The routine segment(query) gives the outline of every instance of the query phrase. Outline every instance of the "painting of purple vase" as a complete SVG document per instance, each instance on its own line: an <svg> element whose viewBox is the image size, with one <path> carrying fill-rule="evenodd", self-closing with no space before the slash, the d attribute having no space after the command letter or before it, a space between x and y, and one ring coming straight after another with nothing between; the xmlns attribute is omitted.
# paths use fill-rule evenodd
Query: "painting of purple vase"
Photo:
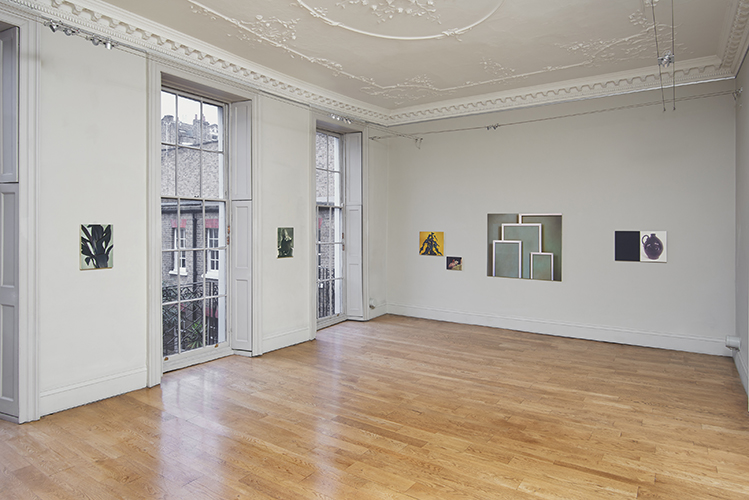
<svg viewBox="0 0 749 500"><path fill-rule="evenodd" d="M640 231L641 251L641 262L666 262L666 231Z"/></svg>

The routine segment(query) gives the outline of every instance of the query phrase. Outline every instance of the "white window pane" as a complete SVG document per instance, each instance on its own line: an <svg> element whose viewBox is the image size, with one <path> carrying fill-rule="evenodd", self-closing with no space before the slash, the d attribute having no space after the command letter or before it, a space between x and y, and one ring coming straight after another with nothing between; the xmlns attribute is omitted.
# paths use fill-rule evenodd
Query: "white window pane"
<svg viewBox="0 0 749 500"><path fill-rule="evenodd" d="M343 205L342 193L341 174L336 172L330 174L330 202L332 205L341 206Z"/></svg>
<svg viewBox="0 0 749 500"><path fill-rule="evenodd" d="M199 150L189 148L179 147L177 151L177 173L178 177L177 188L177 195L181 197L186 197L195 198L200 197L201 157L201 154Z"/></svg>
<svg viewBox="0 0 749 500"><path fill-rule="evenodd" d="M163 355L167 356L179 353L179 325L180 321L179 306L178 304L163 306L162 311L163 350Z"/></svg>
<svg viewBox="0 0 749 500"><path fill-rule="evenodd" d="M161 233L162 245L162 249L166 250L175 248L174 245L173 231L178 227L177 208L177 199L163 198L161 200L161 225L162 229Z"/></svg>
<svg viewBox="0 0 749 500"><path fill-rule="evenodd" d="M177 102L178 122L178 145L185 145L196 146L200 144L201 130L201 121L199 117L201 113L201 104L199 101L181 96L178 96Z"/></svg>
<svg viewBox="0 0 749 500"><path fill-rule="evenodd" d="M217 239L217 243L216 247L226 247L226 231L225 208L225 202L205 201L205 227L211 229L215 229L215 234ZM214 245L208 245L212 247Z"/></svg>
<svg viewBox="0 0 749 500"><path fill-rule="evenodd" d="M203 126L204 129L202 134L203 140L203 149L214 151L223 151L223 107L205 103L203 105L203 117L204 115Z"/></svg>
<svg viewBox="0 0 749 500"><path fill-rule="evenodd" d="M179 259L178 252L162 252L162 270L161 274L162 280L162 303L175 302L179 299L179 273L175 271L175 267L178 257Z"/></svg>
<svg viewBox="0 0 749 500"><path fill-rule="evenodd" d="M205 318L207 345L213 345L226 341L226 297L214 297L205 301Z"/></svg>
<svg viewBox="0 0 749 500"><path fill-rule="evenodd" d="M316 137L316 169L327 169L327 137L325 134L317 132Z"/></svg>
<svg viewBox="0 0 749 500"><path fill-rule="evenodd" d="M182 199L180 202L180 224L184 226L185 230L185 246L182 248L204 248L204 230L203 207L203 202L198 200L186 200Z"/></svg>
<svg viewBox="0 0 749 500"><path fill-rule="evenodd" d="M173 146L162 144L161 149L161 194L165 196L174 196L176 193L176 148Z"/></svg>
<svg viewBox="0 0 749 500"><path fill-rule="evenodd" d="M223 154L215 152L204 152L202 154L202 197L207 198L219 198L223 197L224 185L223 179L224 175L223 160Z"/></svg>
<svg viewBox="0 0 749 500"><path fill-rule="evenodd" d="M204 346L204 318L203 316L204 300L195 300L181 304L181 352L193 350Z"/></svg>
<svg viewBox="0 0 749 500"><path fill-rule="evenodd" d="M328 193L329 179L328 172L323 170L316 170L316 202L319 204L328 204Z"/></svg>
<svg viewBox="0 0 749 500"><path fill-rule="evenodd" d="M161 96L161 141L164 143L175 144L176 138L176 95L162 91Z"/></svg>

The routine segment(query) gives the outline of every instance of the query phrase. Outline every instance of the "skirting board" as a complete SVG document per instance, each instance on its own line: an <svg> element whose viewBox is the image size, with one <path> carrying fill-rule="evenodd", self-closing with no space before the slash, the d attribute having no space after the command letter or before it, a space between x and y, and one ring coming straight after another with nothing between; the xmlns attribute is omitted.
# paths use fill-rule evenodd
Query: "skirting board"
<svg viewBox="0 0 749 500"><path fill-rule="evenodd" d="M282 348L301 343L311 340L312 336L309 327L298 329L292 331L274 334L270 336L262 338L262 352L265 353Z"/></svg>
<svg viewBox="0 0 749 500"><path fill-rule="evenodd" d="M147 381L147 369L142 368L73 385L42 392L40 396L40 412L42 416L90 403L146 387Z"/></svg>
<svg viewBox="0 0 749 500"><path fill-rule="evenodd" d="M746 364L746 353L739 351L733 353L733 357L742 382L743 386L745 390L749 395L749 368Z"/></svg>
<svg viewBox="0 0 749 500"><path fill-rule="evenodd" d="M473 314L415 306L408 306L396 304L388 304L387 309L390 314L407 316L466 324L493 327L532 333L645 347L649 347L713 355L730 356L731 352L725 346L724 339L714 339L664 333L640 331L613 327L555 322L528 318L517 318L489 315Z"/></svg>

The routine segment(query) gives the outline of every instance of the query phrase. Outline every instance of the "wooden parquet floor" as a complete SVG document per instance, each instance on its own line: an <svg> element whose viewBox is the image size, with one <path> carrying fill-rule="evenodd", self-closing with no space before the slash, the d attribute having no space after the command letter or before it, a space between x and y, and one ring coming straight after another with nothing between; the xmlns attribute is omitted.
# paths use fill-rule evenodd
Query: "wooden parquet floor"
<svg viewBox="0 0 749 500"><path fill-rule="evenodd" d="M670 499L749 499L749 416L746 397L731 359L727 358L583 341L400 317L388 316L366 323L344 323L319 332L317 340L254 358L231 357L167 374L160 387L141 390L46 417L22 426L0 421L0 499L396 499Z"/></svg>

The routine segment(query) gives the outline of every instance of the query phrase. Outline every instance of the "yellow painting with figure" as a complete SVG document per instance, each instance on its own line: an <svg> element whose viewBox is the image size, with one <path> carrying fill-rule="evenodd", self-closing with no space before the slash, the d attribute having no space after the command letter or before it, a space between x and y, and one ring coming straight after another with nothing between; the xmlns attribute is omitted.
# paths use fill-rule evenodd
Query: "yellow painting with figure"
<svg viewBox="0 0 749 500"><path fill-rule="evenodd" d="M444 256L444 232L420 232L419 243L420 247L419 254L421 255Z"/></svg>

